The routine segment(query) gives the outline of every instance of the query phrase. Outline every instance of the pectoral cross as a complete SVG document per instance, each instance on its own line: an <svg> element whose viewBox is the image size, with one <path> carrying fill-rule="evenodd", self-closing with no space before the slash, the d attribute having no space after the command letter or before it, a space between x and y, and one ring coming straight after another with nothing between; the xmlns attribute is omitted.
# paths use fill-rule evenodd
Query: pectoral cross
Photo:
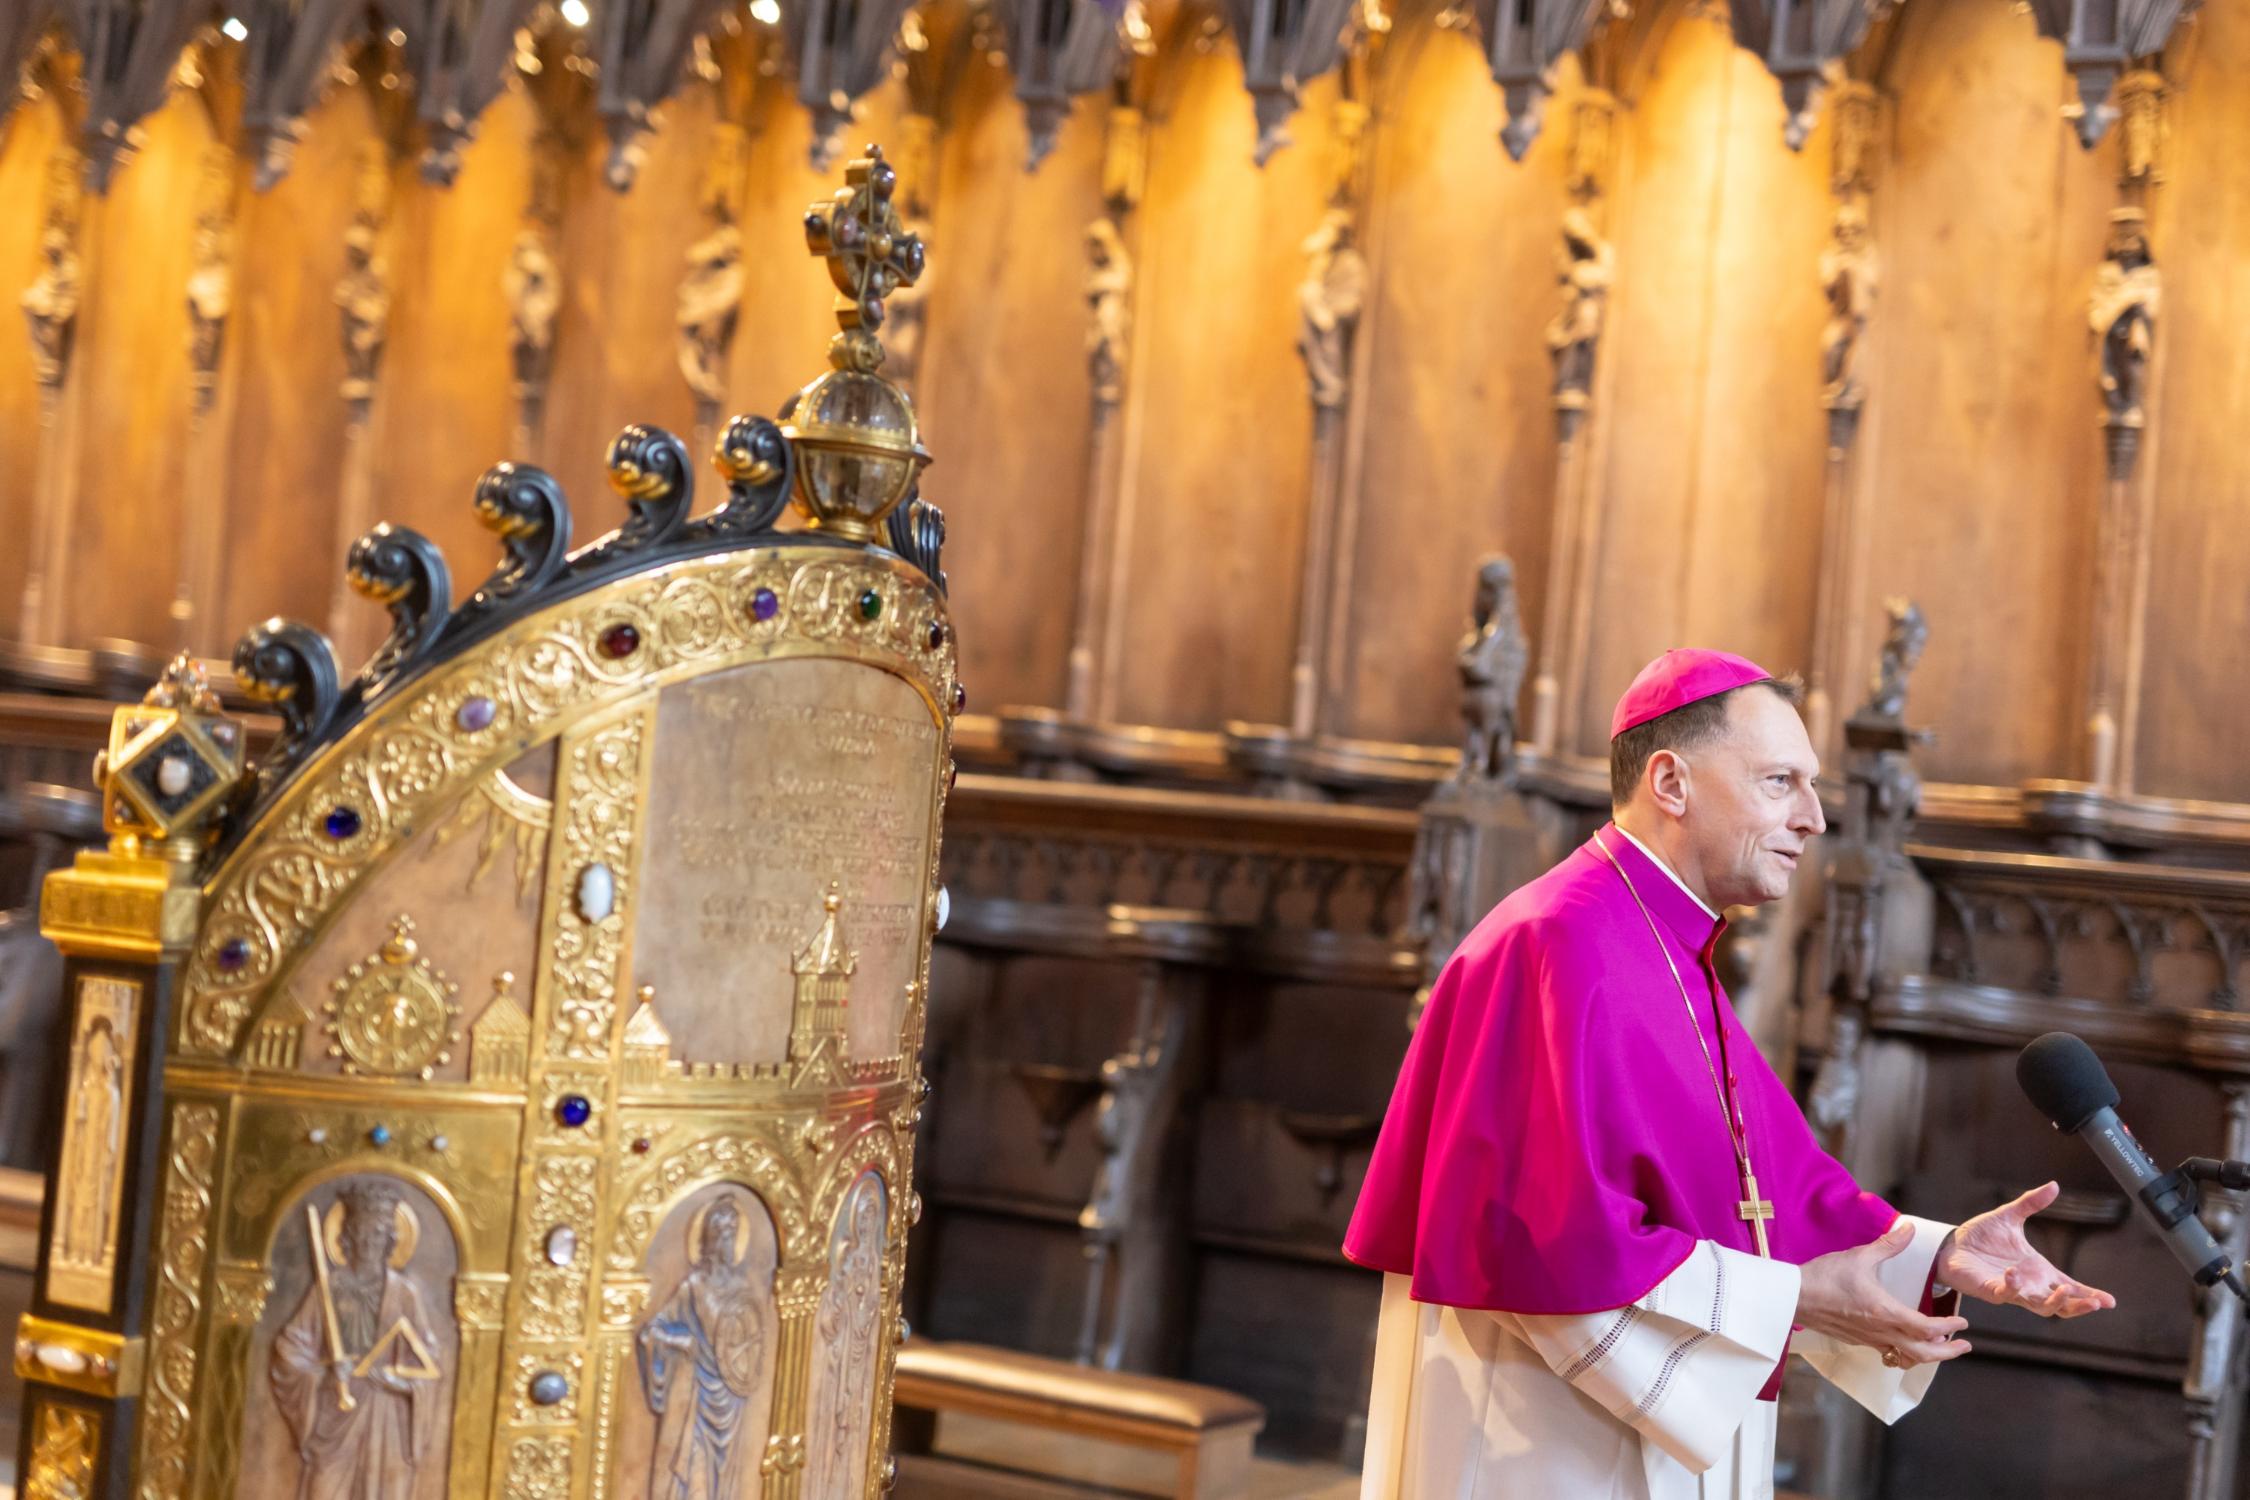
<svg viewBox="0 0 2250 1500"><path fill-rule="evenodd" d="M1746 1197L1738 1204L1738 1217L1750 1224L1753 1230L1758 1254L1761 1258L1772 1258L1764 1222L1776 1216L1772 1202L1760 1198L1754 1173L1748 1170L1745 1163L1744 1181Z"/></svg>

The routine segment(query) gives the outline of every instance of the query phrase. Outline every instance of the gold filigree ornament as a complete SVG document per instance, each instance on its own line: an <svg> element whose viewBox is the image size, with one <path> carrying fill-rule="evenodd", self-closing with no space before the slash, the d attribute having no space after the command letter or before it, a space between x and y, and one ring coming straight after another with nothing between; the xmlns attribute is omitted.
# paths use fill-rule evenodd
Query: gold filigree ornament
<svg viewBox="0 0 2250 1500"><path fill-rule="evenodd" d="M330 1019L324 1028L332 1039L327 1055L341 1060L345 1073L391 1077L416 1076L426 1080L451 1058L451 1048L459 1044L457 986L420 956L411 920L403 914L393 919L394 934L377 952L351 966L333 985L335 996L326 1006Z"/></svg>

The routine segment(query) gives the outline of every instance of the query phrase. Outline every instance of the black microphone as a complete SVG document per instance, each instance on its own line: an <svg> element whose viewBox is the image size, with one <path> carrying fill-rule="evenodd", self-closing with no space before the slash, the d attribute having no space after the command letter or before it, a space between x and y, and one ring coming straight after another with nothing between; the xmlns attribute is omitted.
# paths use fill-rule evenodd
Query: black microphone
<svg viewBox="0 0 2250 1500"><path fill-rule="evenodd" d="M2161 1173L2115 1112L2120 1096L2096 1055L2081 1038L2067 1032L2050 1032L2024 1047L2017 1064L2017 1081L2030 1101L2063 1133L2079 1135L2122 1188L2140 1204L2145 1214L2200 1287L2224 1281L2239 1294L2245 1294L2227 1255L2194 1212L2199 1198L2193 1183L2183 1172Z"/></svg>

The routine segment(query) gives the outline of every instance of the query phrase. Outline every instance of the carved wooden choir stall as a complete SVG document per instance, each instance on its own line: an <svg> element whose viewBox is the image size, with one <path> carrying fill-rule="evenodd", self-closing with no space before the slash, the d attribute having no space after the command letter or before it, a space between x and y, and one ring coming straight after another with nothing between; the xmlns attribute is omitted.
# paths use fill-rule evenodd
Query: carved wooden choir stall
<svg viewBox="0 0 2250 1500"><path fill-rule="evenodd" d="M894 169L873 151L806 223L841 295L830 366L773 421L738 417L718 445L725 503L692 520L693 464L669 433L628 428L608 454L628 515L616 532L573 551L571 511L545 472L501 463L474 496L504 560L458 609L440 552L414 531L378 524L351 550L351 587L389 608L390 635L347 682L318 631L276 618L242 638L235 672L282 724L260 756L185 655L140 702L117 708L99 774L108 844L48 876L40 923L63 953L68 1089L16 1368L26 1386L19 1472L28 1495L408 1497L735 1494L861 1500L888 1483L891 1386L908 1229L931 933L943 918L936 869L957 686L936 511L913 494L924 453L910 403L881 372L884 299L922 271L922 245L899 224Z"/></svg>
<svg viewBox="0 0 2250 1500"><path fill-rule="evenodd" d="M1607 816L1606 705L1655 650L1713 644L1803 675L1834 828L1787 898L1732 926L1719 959L1743 1016L1839 1154L1902 1207L1945 1218L2059 1176L2040 1246L2125 1305L2069 1327L1979 1313L1975 1352L1894 1430L1805 1383L1783 1405L1782 1484L1836 1500L1963 1494L2240 1500L2248 1351L2234 1310L2188 1289L2109 1183L2017 1097L2013 1050L2060 1026L2100 1049L2159 1156L2250 1151L2250 809L2239 318L2250 293L2250 0L586 0L0 0L0 481L0 1170L0 1252L0 1319L24 1305L19 1476L44 1495L338 1497L375 1467L392 1495L866 1497L897 1455L900 1498L1054 1494L948 1450L963 1416L1143 1444L1183 1495L1239 1489L1249 1449L1355 1462L1380 1288L1338 1249L1423 989L1473 923ZM859 120L892 143L812 225L847 300L829 371L772 422L728 416L795 387L828 322L785 243ZM915 488L925 436L979 521L955 546ZM575 548L563 497L612 484L628 507L615 533ZM2205 1214L2239 1255L2250 1210L2214 1191ZM496 536L504 562L481 586L446 569ZM725 496L696 517L691 456L709 452Z"/></svg>

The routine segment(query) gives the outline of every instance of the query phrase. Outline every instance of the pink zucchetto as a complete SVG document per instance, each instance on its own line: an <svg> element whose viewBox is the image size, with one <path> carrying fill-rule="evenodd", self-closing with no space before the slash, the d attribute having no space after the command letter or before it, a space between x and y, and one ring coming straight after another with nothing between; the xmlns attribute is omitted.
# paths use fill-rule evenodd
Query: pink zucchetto
<svg viewBox="0 0 2250 1500"><path fill-rule="evenodd" d="M1707 649L1683 648L1666 651L1642 669L1614 708L1611 738L1689 704L1752 683L1771 680L1772 673L1741 656Z"/></svg>

